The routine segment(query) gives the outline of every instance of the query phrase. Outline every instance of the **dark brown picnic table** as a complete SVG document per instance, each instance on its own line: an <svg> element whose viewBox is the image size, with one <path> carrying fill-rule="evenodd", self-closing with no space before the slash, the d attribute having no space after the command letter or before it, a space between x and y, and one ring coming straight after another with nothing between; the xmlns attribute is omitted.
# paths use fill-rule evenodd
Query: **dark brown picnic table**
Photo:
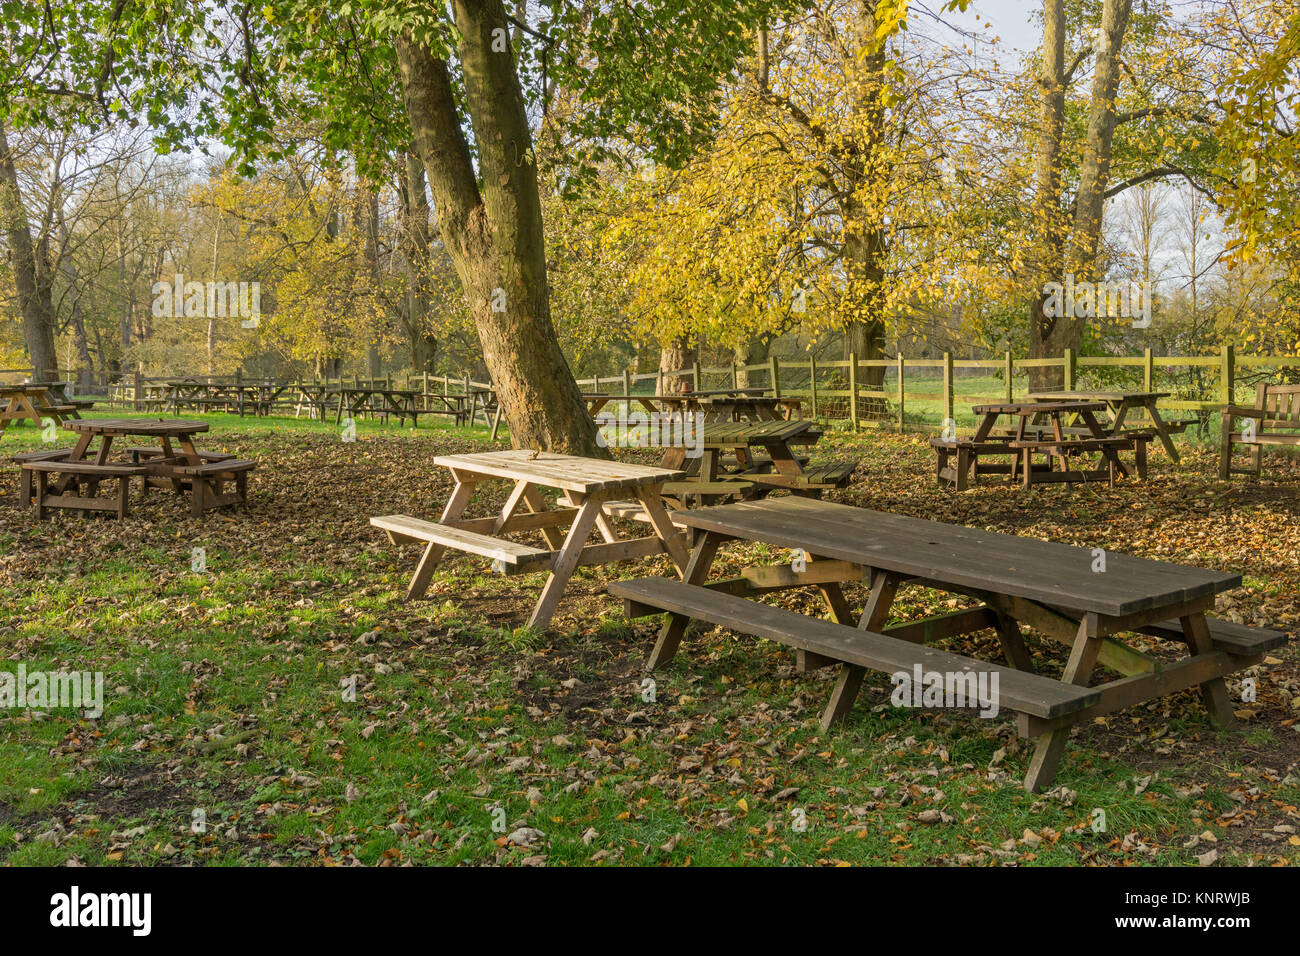
<svg viewBox="0 0 1300 956"><path fill-rule="evenodd" d="M389 415L397 416L401 426L407 416L412 419L412 427L418 427L418 416L423 410L417 405L417 397L422 394L416 390L390 388L383 386L340 387L337 391L339 398L336 413L336 424L340 424L345 416L353 417L365 411L380 415L386 421Z"/></svg>
<svg viewBox="0 0 1300 956"><path fill-rule="evenodd" d="M741 502L676 513L673 520L696 531L694 546L683 581L653 578L611 583L608 591L626 600L630 616L670 611L647 664L653 669L672 658L691 618L794 646L802 670L840 665L839 677L823 717L824 729L847 715L868 669L894 674L916 668L952 675L998 675L1001 708L1017 712L1019 734L1036 739L1024 786L1038 791L1051 783L1072 725L1181 690L1197 686L1213 721L1222 727L1234 719L1223 678L1261 661L1263 652L1287 642L1284 632L1242 626L1208 617L1219 594L1240 587L1242 575L1167 563L1111 552L1099 572L1095 550L802 498L790 497ZM720 546L735 541L754 541L789 549L806 563L744 569L739 576L709 582L709 569ZM889 624L898 588L913 584L976 600L976 605L918 621ZM982 630L995 631L1008 666L991 664L925 645ZM1029 625L1068 650L1061 679L1035 674L1020 626ZM800 586L819 589L833 620L813 618L748 598ZM1187 644L1188 655L1168 664L1115 638L1122 633L1140 633ZM859 581L870 588L862 614L854 614L840 585ZM1117 674L1093 685L1094 668L1099 665Z"/></svg>
<svg viewBox="0 0 1300 956"><path fill-rule="evenodd" d="M969 481L985 475L1005 475L1012 483L1019 479L1025 489L1036 483L1104 481L1112 485L1117 476L1129 476L1129 470L1118 457L1121 450L1135 451L1134 466L1140 478L1146 476L1146 443L1150 434L1116 435L1106 429L1095 417L1108 406L1102 402L1072 401L1044 402L1027 401L973 406L972 411L982 417L973 436L967 440L947 437L930 440L938 454L937 479L953 483L957 491L964 491ZM1091 467L1074 464L1073 460L1094 453L1101 459ZM1015 422L1011 428L999 429L998 423L1005 416ZM1034 461L1040 454L1049 458L1047 462ZM989 462L988 458L1010 460Z"/></svg>
<svg viewBox="0 0 1300 956"><path fill-rule="evenodd" d="M115 511L120 518L126 515L130 480L140 477L144 491L153 486L191 492L192 514L201 518L207 509L247 502L247 474L257 462L237 459L228 454L201 451L194 446L194 435L209 431L208 422L183 419L122 418L118 419L85 419L66 422L63 427L78 436L74 447L15 456L23 468L22 504L35 499L38 519L51 507L87 511ZM114 458L115 439L149 438L159 445L117 447L119 457ZM101 483L118 481L118 495L113 501L95 495ZM224 483L233 480L237 490L227 493Z"/></svg>
<svg viewBox="0 0 1300 956"><path fill-rule="evenodd" d="M1170 397L1173 393L1165 392L1133 390L1064 390L1060 391L1031 393L1026 397L1031 401L1041 402L1076 401L1104 402L1109 419L1109 433L1114 434L1150 431L1160 442L1174 463L1180 462L1179 454L1172 441L1171 434L1185 429L1192 421L1165 422L1158 408L1158 400ZM1136 426L1127 420L1130 413L1135 411L1146 416L1150 424L1138 422Z"/></svg>

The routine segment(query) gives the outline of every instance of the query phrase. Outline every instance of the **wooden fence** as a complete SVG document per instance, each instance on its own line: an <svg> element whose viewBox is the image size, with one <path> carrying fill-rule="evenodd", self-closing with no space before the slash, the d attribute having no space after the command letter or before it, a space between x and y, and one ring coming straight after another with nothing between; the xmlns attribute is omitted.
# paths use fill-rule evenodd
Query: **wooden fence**
<svg viewBox="0 0 1300 956"><path fill-rule="evenodd" d="M970 404L1013 401L1027 393L1030 368L1059 367L1065 389L1100 387L1172 392L1171 397L1160 401L1160 408L1206 415L1237 399L1252 399L1236 392L1281 369L1293 369L1300 377L1300 356L1264 356L1239 353L1229 344L1216 354L1200 356L1159 356L1148 350L1132 356L1079 356L1069 349L1061 358L1018 358L1008 351L999 359L955 359L950 352L931 359L904 358L788 361L774 357L754 365L694 366L673 371L595 376L577 381L585 393L661 394L666 377L685 378L697 390L739 386L743 381L772 395L803 398L805 414L825 420L843 420L855 428L888 426L928 430L968 417ZM301 380L301 384L322 382L347 387L378 385L411 389L425 395L466 393L473 389L491 389L491 384L466 377L423 373L389 374L379 379L353 377ZM249 376L144 376L135 372L92 386L94 394L106 396L110 403L136 407L165 382L180 380L207 382L261 382ZM42 378L29 369L0 369L0 382ZM62 379L83 380L77 369L61 373ZM1195 383L1172 381L1181 372Z"/></svg>
<svg viewBox="0 0 1300 956"><path fill-rule="evenodd" d="M1252 389L1247 404L1253 402L1254 381L1283 367L1300 372L1300 356L1241 355L1229 344L1212 356L1157 356L1149 349L1139 356L1079 356L1069 349L1061 358L1018 358L1009 352L997 359L955 359L950 352L931 359L908 358L787 361L773 357L759 364L704 367L698 363L685 369L582 379L578 384L585 391L625 394L662 391L665 378L680 377L690 381L694 390L735 387L745 382L771 395L803 398L805 413L817 418L847 421L854 427L940 428L943 421L968 417L970 404L1012 402L1029 392L1027 377L1031 368L1060 368L1064 390L1098 388L1172 392L1169 398L1160 400L1160 408L1206 415L1233 401L1239 387ZM1199 370L1203 381L1193 389L1185 382L1168 381L1178 370ZM961 388L963 380L981 379L975 391ZM869 386L873 377L881 380L880 388ZM996 390L989 389L987 379L996 379Z"/></svg>

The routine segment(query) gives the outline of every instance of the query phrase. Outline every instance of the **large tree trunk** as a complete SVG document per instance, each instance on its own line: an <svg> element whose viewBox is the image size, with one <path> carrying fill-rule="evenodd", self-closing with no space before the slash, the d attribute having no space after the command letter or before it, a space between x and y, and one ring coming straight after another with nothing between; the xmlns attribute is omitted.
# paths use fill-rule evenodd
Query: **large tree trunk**
<svg viewBox="0 0 1300 956"><path fill-rule="evenodd" d="M687 339L675 339L661 347L658 367L659 371L664 373L690 369L698 360L698 350L696 346L688 343ZM663 394L670 395L700 390L700 383L694 382L693 376L672 374L664 374L661 380Z"/></svg>
<svg viewBox="0 0 1300 956"><path fill-rule="evenodd" d="M411 367L416 372L434 372L439 341L429 327L430 298L429 289L430 246L431 242L430 211L427 199L424 167L417 155L408 152L405 163L405 173L400 190L403 206L402 266L406 281L406 293L403 320L408 341Z"/></svg>
<svg viewBox="0 0 1300 956"><path fill-rule="evenodd" d="M1061 203L1061 142L1064 119L1065 89L1064 41L1065 19L1062 0L1045 0L1042 60L1039 142L1036 156L1034 222L1037 236L1028 274L1033 282L1030 306L1030 358L1059 358L1067 347L1078 352L1083 342L1084 319L1073 315L1047 315L1047 282L1064 282L1067 270L1073 272L1077 281L1094 280L1105 190L1109 173L1115 117L1114 102L1119 80L1119 54L1131 9L1131 0L1104 0L1101 24L1101 43L1096 56L1088 124L1076 194L1074 219L1071 225ZM1030 368L1030 387L1034 390L1060 389L1063 384L1063 370L1059 367ZM1069 262L1065 254L1067 234L1071 233Z"/></svg>
<svg viewBox="0 0 1300 956"><path fill-rule="evenodd" d="M1100 33L1101 47L1097 52L1087 131L1081 159L1080 180L1076 201L1071 260L1071 266L1078 280L1095 281L1104 201L1111 166L1113 137L1116 124L1115 100L1120 79L1120 51L1130 15L1132 0L1106 0L1103 7Z"/></svg>
<svg viewBox="0 0 1300 956"><path fill-rule="evenodd" d="M844 359L854 355L860 360L884 358L885 263L888 251L880 210L867 207L861 199L864 190L884 196L883 179L889 176L889 168L880 155L885 139L886 116L882 96L887 55L884 45L877 37L877 0L858 0L850 62L845 66L855 110L850 125L852 141L845 170L849 188L841 206L845 230L842 259L846 277ZM869 388L879 389L884 380L884 367L866 369L860 380ZM882 400L869 400L869 407L884 412Z"/></svg>
<svg viewBox="0 0 1300 956"><path fill-rule="evenodd" d="M515 445L604 458L575 379L560 349L550 314L541 210L531 132L513 55L492 51L493 31L509 31L502 0L453 0L450 4L459 36L457 52L464 76L464 98L477 147L477 167L471 154L453 94L448 64L407 34L396 45L407 113L427 172L442 235L465 292L483 353Z"/></svg>
<svg viewBox="0 0 1300 956"><path fill-rule="evenodd" d="M1064 116L1065 87L1064 62L1065 18L1062 0L1044 0L1044 33L1039 81L1040 113L1035 166L1035 191L1033 227L1037 233L1028 273L1031 283L1030 310L1030 358L1043 358L1061 354L1060 336L1070 319L1045 314L1046 295L1045 282L1061 280L1065 226L1060 206L1060 154ZM1030 387L1034 390L1061 388L1061 370L1056 368L1030 368Z"/></svg>
<svg viewBox="0 0 1300 956"><path fill-rule="evenodd" d="M55 344L54 318L50 304L47 274L43 279L37 263L37 251L32 241L28 219L19 190L16 170L4 127L0 124L0 217L7 234L27 353L34 369L34 377L38 379L59 373Z"/></svg>

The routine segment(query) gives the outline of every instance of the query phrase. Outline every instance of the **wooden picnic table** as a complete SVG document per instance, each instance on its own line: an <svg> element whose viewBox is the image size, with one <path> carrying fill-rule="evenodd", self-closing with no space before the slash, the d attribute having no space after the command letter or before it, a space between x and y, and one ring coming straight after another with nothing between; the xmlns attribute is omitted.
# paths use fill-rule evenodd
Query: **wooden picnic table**
<svg viewBox="0 0 1300 956"><path fill-rule="evenodd" d="M68 406L50 402L49 386L33 384L23 384L11 386L0 385L0 438L11 422L20 422L28 418L38 427L45 418L53 420L57 426L71 413Z"/></svg>
<svg viewBox="0 0 1300 956"><path fill-rule="evenodd" d="M1197 686L1214 723L1224 727L1234 720L1223 678L1261 661L1263 652L1286 643L1285 633L1209 619L1218 594L1240 587L1242 576L1108 552L1104 572L1097 572L1094 550L802 498L788 497L730 504L677 513L673 520L695 530L696 539L683 580L647 579L610 583L609 591L626 600L629 616L670 611L647 663L653 669L672 658L692 618L788 644L796 649L801 670L840 664L839 677L821 722L824 729L847 715L868 668L893 674L920 668L952 675L997 674L1001 707L1019 713L1018 732L1037 741L1024 786L1037 792L1051 783L1072 725L1184 689ZM807 564L745 569L738 577L708 582L709 569L719 547L732 541L755 541L803 553ZM979 604L921 620L889 625L897 590L908 583L977 600ZM986 663L924 645L987 629L996 632L1009 667ZM1061 680L1036 674L1020 630L1024 623L1069 649ZM801 587L817 587L833 619L818 619L750 600L748 596ZM1170 664L1114 638L1130 631L1184 642L1190 654ZM860 581L870 589L861 615L854 614L840 585ZM1121 676L1092 685L1094 667L1100 664Z"/></svg>
<svg viewBox="0 0 1300 956"><path fill-rule="evenodd" d="M573 571L579 566L598 565L667 552L680 572L686 565L685 540L670 519L659 494L664 483L678 476L677 470L585 458L524 449L436 457L433 464L450 469L456 484L437 524L402 514L371 518L371 524L384 529L393 542L416 541L426 545L406 594L409 600L424 595L436 565L447 547L491 558L495 570L508 574L549 571L538 602L528 620L529 626L547 627ZM501 513L493 517L465 519L461 516L479 484L502 480L515 482ZM629 540L618 537L607 512L649 523L654 534ZM544 549L518 543L503 536L518 532L536 532L544 539ZM563 495L558 507L547 509L538 488L558 489ZM587 544L593 528L599 531L601 543Z"/></svg>
<svg viewBox="0 0 1300 956"><path fill-rule="evenodd" d="M698 421L681 444L665 448L661 461L661 467L683 470L686 479L707 487L703 501L716 500L713 496L728 497L727 482L741 482L735 487L746 494L764 494L778 488L815 498L829 488L839 487L848 480L857 463L834 463L807 470L808 457L796 449L816 444L822 434L809 420L778 420L760 421ZM755 457L754 450L767 453L765 458ZM745 484L757 485L757 490L746 489Z"/></svg>
<svg viewBox="0 0 1300 956"><path fill-rule="evenodd" d="M1032 401L1043 403L1074 400L1105 403L1110 422L1109 433L1114 434L1124 434L1126 430L1126 419L1131 411L1135 410L1146 415L1150 424L1139 424L1136 430L1130 426L1126 431L1152 431L1174 463L1180 462L1180 456L1172 441L1171 433L1184 431L1191 421L1165 422L1158 409L1158 400L1172 396L1172 392L1111 390L1068 390L1031 393L1026 397Z"/></svg>
<svg viewBox="0 0 1300 956"><path fill-rule="evenodd" d="M384 386L363 386L340 387L337 391L339 398L336 414L336 424L340 424L345 416L354 417L366 411L381 415L385 422L390 414L399 417L399 425L404 424L405 417L410 417L414 427L418 427L418 416L423 410L417 405L417 397L422 394L414 390L389 388Z"/></svg>
<svg viewBox="0 0 1300 956"><path fill-rule="evenodd" d="M227 505L247 503L247 475L258 463L222 453L204 452L195 447L194 436L209 430L208 422L183 419L120 418L75 420L64 423L64 429L78 435L74 447L14 456L23 468L22 504L27 505L34 497L40 519L48 508L63 508L84 511L116 511L118 517L125 517L130 480L139 476L145 493L151 487L167 487L178 493L190 490L193 516L202 517L206 510ZM113 458L115 439L146 438L159 442L159 446L118 448L126 458ZM115 502L95 497L99 484L114 481L120 484ZM234 481L237 490L228 493L223 486L229 481ZM38 487L32 488L33 476Z"/></svg>
<svg viewBox="0 0 1300 956"><path fill-rule="evenodd" d="M259 416L269 415L275 403L292 385L288 383L258 382L208 382L193 380L181 380L166 382L165 406L174 413L187 408L204 409L221 408L243 416L250 413Z"/></svg>
<svg viewBox="0 0 1300 956"><path fill-rule="evenodd" d="M941 438L930 440L938 454L937 479L953 483L957 491L965 491L969 479L977 481L981 475L1006 475L1012 483L1019 478L1025 489L1036 483L1104 480L1112 486L1116 477L1130 475L1117 452L1131 449L1135 454L1135 467L1140 477L1146 477L1146 434L1114 435L1101 425L1094 414L1108 407L1102 402L1069 401L1051 402L1026 402L972 406L975 414L983 416L972 438ZM1090 454L1100 454L1100 460L1093 466L1072 465L1071 459ZM1015 420L1014 428L998 430L998 421L1005 416ZM1045 464L1033 460L1040 455L1048 456ZM1010 457L1008 462L986 460Z"/></svg>

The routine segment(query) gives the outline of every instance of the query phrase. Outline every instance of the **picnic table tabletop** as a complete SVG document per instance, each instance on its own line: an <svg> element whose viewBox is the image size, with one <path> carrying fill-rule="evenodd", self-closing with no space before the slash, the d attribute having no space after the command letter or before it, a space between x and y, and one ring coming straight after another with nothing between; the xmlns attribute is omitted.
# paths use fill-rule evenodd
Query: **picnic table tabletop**
<svg viewBox="0 0 1300 956"><path fill-rule="evenodd" d="M696 529L710 530L935 581L1026 598L1059 608L1118 616L1215 594L1242 586L1241 575L1107 552L1105 573L1095 573L1093 549L804 498L788 497L720 505L680 513L675 519Z"/></svg>
<svg viewBox="0 0 1300 956"><path fill-rule="evenodd" d="M62 428L81 435L125 437L129 436L152 437L181 437L209 431L209 425L206 421L181 419L120 418L116 419L84 419L65 422Z"/></svg>
<svg viewBox="0 0 1300 956"><path fill-rule="evenodd" d="M680 470L653 466L602 460L524 449L513 449L500 451L442 456L435 457L434 464L461 473L527 481L544 486L582 494L619 489L631 489L672 480L680 475Z"/></svg>
<svg viewBox="0 0 1300 956"><path fill-rule="evenodd" d="M1027 397L1030 401L1041 402L1066 401L1076 400L1105 402L1109 404L1125 401L1138 401L1165 398L1174 394L1169 392L1134 390L1065 390L1060 391L1030 392Z"/></svg>
<svg viewBox="0 0 1300 956"><path fill-rule="evenodd" d="M1108 407L1105 402L1093 400L1068 400L1066 401L1033 401L976 405L971 407L974 413L987 416L1052 414L1103 411Z"/></svg>
<svg viewBox="0 0 1300 956"><path fill-rule="evenodd" d="M744 421L740 422L720 421L704 422L699 428L704 447L720 448L783 443L812 430L814 424L809 420L800 419L796 420Z"/></svg>

